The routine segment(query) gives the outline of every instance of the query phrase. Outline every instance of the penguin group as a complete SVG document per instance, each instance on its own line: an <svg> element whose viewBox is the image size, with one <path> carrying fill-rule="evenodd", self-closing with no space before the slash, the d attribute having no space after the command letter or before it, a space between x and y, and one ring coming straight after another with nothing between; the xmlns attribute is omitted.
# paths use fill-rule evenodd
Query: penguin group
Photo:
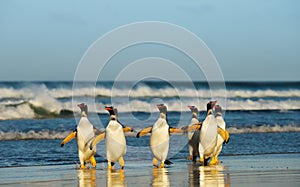
<svg viewBox="0 0 300 187"><path fill-rule="evenodd" d="M218 157L222 149L222 145L229 142L230 136L226 128L226 124L222 116L222 108L218 105L216 105L216 101L210 101L207 105L207 109L206 116L203 122L198 122L198 109L194 106L188 106L191 110L192 114L192 119L190 125L184 128L188 130L189 150L189 154L188 160L192 160L195 161L198 156L200 157L199 161L204 165L208 165L208 161L210 160L209 165L215 165L219 163Z"/></svg>
<svg viewBox="0 0 300 187"><path fill-rule="evenodd" d="M214 101L210 101L207 105L207 110L206 117L203 122L200 122L198 118L198 109L194 106L188 106L192 113L192 118L189 125L181 128L170 127L168 123L167 112L167 106L163 104L158 104L159 116L155 123L151 126L145 128L136 133L136 137L139 138L147 134L150 134L150 147L153 157L152 163L154 167L164 168L166 164L167 166L173 163L167 159L170 141L170 134L175 133L188 133L189 156L186 158L195 162L198 156L202 165L208 165L208 160L210 160L209 165L215 165L219 163L218 156L221 152L223 143L228 143L229 139L229 134L226 129L226 125L222 115L222 108ZM87 167L87 163L91 163L92 167L96 167L96 161L94 156L96 152L96 144L105 138L106 148L106 157L108 164L108 169L113 170L116 162L119 162L120 168L124 170L125 164L123 157L126 153L126 143L125 132L134 132L133 127L125 126L119 122L117 108L110 106L104 107L109 113L110 117L105 131L101 131L95 128L88 119L88 109L86 104L82 103L77 105L81 111L81 117L75 130L66 137L61 143L62 147L68 142L76 137L78 149L78 155L80 162L80 169L83 169Z"/></svg>

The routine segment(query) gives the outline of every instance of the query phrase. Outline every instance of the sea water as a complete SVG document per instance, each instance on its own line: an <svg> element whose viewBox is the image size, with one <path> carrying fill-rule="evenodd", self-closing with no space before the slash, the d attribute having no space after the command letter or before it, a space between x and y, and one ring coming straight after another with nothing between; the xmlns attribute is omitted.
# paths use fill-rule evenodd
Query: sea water
<svg viewBox="0 0 300 187"><path fill-rule="evenodd" d="M110 117L104 107L108 105L113 105L119 109L119 122L134 128L135 132L126 134L127 150L124 160L151 160L152 156L149 147L149 136L139 138L135 137L136 132L154 123L158 116L158 111L156 104L165 103L168 108L168 122L170 126L181 127L190 124L191 114L187 106L194 105L200 109L199 120L204 120L206 103L212 99L218 99L223 109L223 113L227 128L231 135L229 143L224 145L220 157L246 155L277 154L294 154L300 152L300 82L225 82L226 96L223 89L211 89L209 84L205 82L194 82L191 88L189 84L182 82L170 83L153 81L133 83L125 82L117 86L112 82L99 82L95 83L83 82L73 87L73 82L0 82L0 167L43 165L52 165L75 164L79 162L78 157L76 141L71 141L62 148L59 146L62 139L75 129L80 115L80 111L76 104L83 102L87 103L89 110L89 118L96 128L104 130ZM174 162L178 159L183 159L188 156L187 135L173 134L170 141L169 159ZM97 146L96 159L98 163L105 162L105 144L103 140Z"/></svg>

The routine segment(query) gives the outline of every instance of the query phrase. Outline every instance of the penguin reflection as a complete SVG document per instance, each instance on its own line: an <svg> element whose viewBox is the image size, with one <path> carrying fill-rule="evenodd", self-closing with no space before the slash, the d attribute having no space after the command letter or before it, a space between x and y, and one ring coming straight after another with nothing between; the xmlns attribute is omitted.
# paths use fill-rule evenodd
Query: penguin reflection
<svg viewBox="0 0 300 187"><path fill-rule="evenodd" d="M170 186L170 184L168 176L168 172L166 168L153 168L153 177L152 186L158 186L156 187L165 186Z"/></svg>
<svg viewBox="0 0 300 187"><path fill-rule="evenodd" d="M200 165L195 163L190 163L189 165L188 163L189 175L189 186L192 187L199 186L200 184L200 171L199 169Z"/></svg>
<svg viewBox="0 0 300 187"><path fill-rule="evenodd" d="M78 186L81 187L95 187L96 185L96 169L94 168L90 169L82 169L78 170Z"/></svg>
<svg viewBox="0 0 300 187"><path fill-rule="evenodd" d="M124 170L107 170L107 185L105 186L109 187L113 187L118 186L122 187L126 186L125 181L125 177Z"/></svg>
<svg viewBox="0 0 300 187"><path fill-rule="evenodd" d="M188 169L189 167L189 186L206 186L208 187L212 186L225 187L229 187L230 185L230 178L229 174L224 166L219 165L215 166L201 166L197 164L189 164Z"/></svg>

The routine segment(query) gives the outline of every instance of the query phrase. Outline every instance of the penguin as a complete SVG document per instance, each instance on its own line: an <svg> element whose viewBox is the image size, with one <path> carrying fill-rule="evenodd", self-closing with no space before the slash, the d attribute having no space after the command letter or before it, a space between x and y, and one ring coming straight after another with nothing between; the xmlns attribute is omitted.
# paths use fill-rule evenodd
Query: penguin
<svg viewBox="0 0 300 187"><path fill-rule="evenodd" d="M213 110L216 103L216 101L210 101L207 105L207 115L201 126L200 133L199 151L200 157L200 161L203 165L207 165L207 163L208 159L212 157L216 146L217 145L218 129L217 122L214 115Z"/></svg>
<svg viewBox="0 0 300 187"><path fill-rule="evenodd" d="M196 129L188 131L187 135L188 135L189 154L189 155L187 159L190 160L196 161L197 156L199 156L199 151L198 149L199 145L199 141L200 133L199 129ZM192 118L189 125L187 126L190 128L194 125L199 123L198 116L198 108L194 106L188 106L192 113Z"/></svg>
<svg viewBox="0 0 300 187"><path fill-rule="evenodd" d="M105 133L101 134L94 139L91 143L90 145L90 149L93 149L98 142L105 138L106 140L106 157L108 161L108 169L113 170L113 168L114 164L118 161L122 169L124 169L124 161L123 156L126 152L126 141L124 132L133 131L131 127L126 127L121 124L118 120L117 109L111 106L109 107L105 107L105 109L109 112L110 116L110 120L106 128Z"/></svg>
<svg viewBox="0 0 300 187"><path fill-rule="evenodd" d="M95 166L96 168L96 161L94 157L94 156L96 152L96 147L92 149L89 148L89 145L93 138L95 134L93 125L90 122L87 117L88 113L88 108L86 104L82 103L77 105L81 110L81 118L78 124L76 129L65 138L61 143L61 147L62 147L68 142L75 138L77 139L78 150L78 154L80 162L80 168L83 169L85 168L85 163L90 162L94 168Z"/></svg>
<svg viewBox="0 0 300 187"><path fill-rule="evenodd" d="M216 116L216 120L218 127L218 133L217 144L215 148L213 156L210 162L210 165L215 165L219 163L218 158L218 156L220 153L221 152L223 143L228 143L230 136L227 130L226 129L226 124L222 116L222 108L218 105L215 106Z"/></svg>
<svg viewBox="0 0 300 187"><path fill-rule="evenodd" d="M169 127L167 120L167 107L163 104L158 104L157 107L159 109L160 113L158 118L154 125L141 130L141 131L137 133L136 137L138 138L148 133L151 133L150 140L150 148L153 155L153 159L152 162L153 166L157 167L164 168L165 164L169 165L173 163L166 159L168 154L170 133L176 133L174 132L180 133L184 132L183 130L175 128ZM161 162L159 166L158 165L159 160Z"/></svg>

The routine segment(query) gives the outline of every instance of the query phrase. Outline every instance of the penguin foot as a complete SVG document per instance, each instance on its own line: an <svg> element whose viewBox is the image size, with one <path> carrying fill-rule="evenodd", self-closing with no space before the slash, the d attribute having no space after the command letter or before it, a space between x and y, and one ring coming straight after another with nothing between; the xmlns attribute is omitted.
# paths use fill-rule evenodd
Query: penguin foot
<svg viewBox="0 0 300 187"><path fill-rule="evenodd" d="M164 162L161 162L160 166L158 167L160 168L164 168Z"/></svg>
<svg viewBox="0 0 300 187"><path fill-rule="evenodd" d="M80 169L84 169L85 168L85 164L83 162L80 166Z"/></svg>
<svg viewBox="0 0 300 187"><path fill-rule="evenodd" d="M96 167L96 161L94 156L92 156L90 160L91 163L93 167Z"/></svg>
<svg viewBox="0 0 300 187"><path fill-rule="evenodd" d="M204 158L200 158L199 161L200 163L204 164Z"/></svg>
<svg viewBox="0 0 300 187"><path fill-rule="evenodd" d="M112 162L108 162L108 168L109 170L113 170L113 167L114 163Z"/></svg>
<svg viewBox="0 0 300 187"><path fill-rule="evenodd" d="M200 161L201 165L205 166L209 165L206 163L208 163L208 159L202 158L200 158L199 163Z"/></svg>
<svg viewBox="0 0 300 187"><path fill-rule="evenodd" d="M158 161L158 160L154 157L152 161L152 165L156 167L157 167Z"/></svg>
<svg viewBox="0 0 300 187"><path fill-rule="evenodd" d="M125 166L123 157L120 157L119 159L119 163L121 167L122 171L124 168L124 164Z"/></svg>
<svg viewBox="0 0 300 187"><path fill-rule="evenodd" d="M219 162L217 157L213 157L210 162L209 164L210 166L215 165L217 165Z"/></svg>
<svg viewBox="0 0 300 187"><path fill-rule="evenodd" d="M190 155L185 159L189 160L193 160L193 156L191 155Z"/></svg>

